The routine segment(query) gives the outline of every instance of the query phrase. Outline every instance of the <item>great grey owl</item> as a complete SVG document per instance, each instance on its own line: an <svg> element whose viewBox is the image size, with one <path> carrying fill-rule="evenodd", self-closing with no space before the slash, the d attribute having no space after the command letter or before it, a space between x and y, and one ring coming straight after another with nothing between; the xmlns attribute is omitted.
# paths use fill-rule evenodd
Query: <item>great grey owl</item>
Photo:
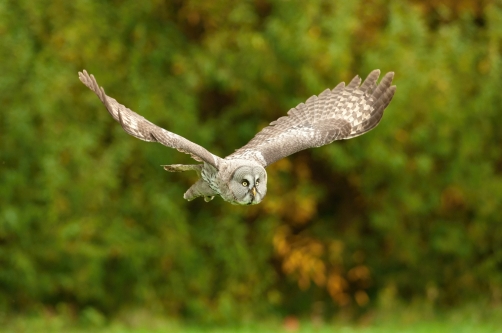
<svg viewBox="0 0 502 333"><path fill-rule="evenodd" d="M348 139L364 134L377 126L394 94L396 87L391 85L394 73L388 72L377 86L376 82L380 74L379 70L373 70L362 84L358 75L346 86L343 81L333 89L327 89L318 96L313 96L289 111L288 115L273 121L244 146L225 158L220 158L202 147L178 135L157 126L105 94L104 88L98 86L94 76L84 71L79 73L80 80L98 96L113 118L118 121L127 133L144 141L157 142L191 155L193 159L202 163L194 165L183 165L179 164L163 166L165 170L172 172L195 170L200 178L183 196L189 201L201 196L208 202L219 194L224 200L234 204L248 205L260 203L267 193L267 174L264 168L280 159L304 149L323 146L337 140Z"/></svg>

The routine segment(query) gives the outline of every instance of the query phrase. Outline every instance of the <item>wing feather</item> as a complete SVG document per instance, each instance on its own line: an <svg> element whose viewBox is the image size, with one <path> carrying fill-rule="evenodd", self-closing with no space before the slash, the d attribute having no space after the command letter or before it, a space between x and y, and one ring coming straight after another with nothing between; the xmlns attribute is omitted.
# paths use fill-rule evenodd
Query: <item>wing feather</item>
<svg viewBox="0 0 502 333"><path fill-rule="evenodd" d="M168 131L156 125L119 103L114 99L106 95L104 89L98 86L97 82L93 75L89 75L84 69L83 72L79 72L79 79L98 96L112 117L121 124L122 128L129 134L144 141L153 142L158 142L168 147L174 148L181 152L189 154L195 160L201 162L205 162L213 166L218 169L221 158L211 153L201 146L194 143L174 133Z"/></svg>
<svg viewBox="0 0 502 333"><path fill-rule="evenodd" d="M265 167L282 158L301 150L326 145L336 140L347 139L364 134L377 126L383 115L384 110L390 102L395 92L396 87L391 85L394 73L390 72L385 75L377 86L376 83L380 74L380 70L373 70L361 85L360 76L355 76L346 87L344 81L331 90L327 89L317 96L310 97L307 101L288 111L288 116L281 117L259 132L250 142L227 157L227 159L253 159Z"/></svg>

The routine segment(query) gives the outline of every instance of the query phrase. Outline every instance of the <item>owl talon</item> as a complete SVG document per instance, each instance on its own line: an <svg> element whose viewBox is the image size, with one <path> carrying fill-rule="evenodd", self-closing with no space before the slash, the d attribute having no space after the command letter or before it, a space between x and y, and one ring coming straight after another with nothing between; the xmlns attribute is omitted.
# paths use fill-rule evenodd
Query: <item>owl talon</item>
<svg viewBox="0 0 502 333"><path fill-rule="evenodd" d="M204 199L205 202L209 202L214 199L214 196L205 196Z"/></svg>

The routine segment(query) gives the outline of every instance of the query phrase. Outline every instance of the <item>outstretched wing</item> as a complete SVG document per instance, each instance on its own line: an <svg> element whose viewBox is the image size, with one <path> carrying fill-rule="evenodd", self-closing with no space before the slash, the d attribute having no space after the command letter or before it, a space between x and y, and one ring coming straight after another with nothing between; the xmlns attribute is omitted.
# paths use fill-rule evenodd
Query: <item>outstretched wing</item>
<svg viewBox="0 0 502 333"><path fill-rule="evenodd" d="M384 76L377 87L376 82L380 74L380 70L373 70L361 86L361 79L357 75L346 87L344 82L337 85L333 90L327 89L318 96L313 96L288 112L288 116L281 117L259 132L250 142L227 157L227 159L253 159L265 167L282 158L304 149L326 145L336 140L349 139L364 134L377 126L383 115L384 110L390 102L395 92L396 87L391 85L394 73L390 72Z"/></svg>
<svg viewBox="0 0 502 333"><path fill-rule="evenodd" d="M218 169L220 158L206 150L206 149L178 135L168 131L152 123L105 94L104 89L98 85L93 75L89 75L84 69L83 72L79 72L79 77L82 82L97 95L115 120L119 122L127 133L142 140L150 142L158 142L168 147L174 148L180 151L191 155L192 158L200 162L205 162L213 166Z"/></svg>

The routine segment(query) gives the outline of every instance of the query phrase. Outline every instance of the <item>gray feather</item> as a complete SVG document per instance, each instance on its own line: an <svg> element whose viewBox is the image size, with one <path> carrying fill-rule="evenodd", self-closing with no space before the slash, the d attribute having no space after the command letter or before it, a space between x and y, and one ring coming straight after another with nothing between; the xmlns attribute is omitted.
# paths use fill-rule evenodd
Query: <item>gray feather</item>
<svg viewBox="0 0 502 333"><path fill-rule="evenodd" d="M336 140L347 139L363 134L374 128L381 120L384 110L390 102L395 92L395 86L390 86L394 73L387 73L377 87L376 82L380 74L380 70L373 70L362 84L358 75L346 86L342 82L332 90L327 89L318 96L313 96L288 112L288 116L282 117L271 123L261 131L247 144L230 155L225 159L252 159L265 167L278 160L301 150L326 145Z"/></svg>
<svg viewBox="0 0 502 333"><path fill-rule="evenodd" d="M267 192L267 175L265 167L278 160L301 150L326 145L336 140L347 139L363 134L377 126L383 115L395 92L395 86L391 86L393 73L387 73L378 85L376 83L380 74L378 70L371 72L362 84L358 75L347 86L342 82L333 89L327 89L317 96L312 96L305 102L288 111L287 115L272 122L255 136L250 142L224 159L212 154L204 148L178 135L157 126L105 94L104 88L98 86L94 77L85 71L79 73L80 80L98 96L111 115L123 128L129 134L144 141L156 142L189 154L196 160L204 164L186 165L177 164L163 166L166 171L175 172L194 170L199 177L198 181L187 190L183 197L189 201L202 196L205 201L211 201L216 194L232 204L248 205L261 203Z"/></svg>
<svg viewBox="0 0 502 333"><path fill-rule="evenodd" d="M79 77L81 81L98 96L113 118L120 123L124 130L129 134L144 141L153 142L158 142L164 145L188 154L194 159L200 162L205 162L217 168L220 162L221 158L211 153L204 148L174 133L168 131L152 123L105 94L104 89L98 85L93 75L89 75L84 69L83 72L79 72Z"/></svg>

